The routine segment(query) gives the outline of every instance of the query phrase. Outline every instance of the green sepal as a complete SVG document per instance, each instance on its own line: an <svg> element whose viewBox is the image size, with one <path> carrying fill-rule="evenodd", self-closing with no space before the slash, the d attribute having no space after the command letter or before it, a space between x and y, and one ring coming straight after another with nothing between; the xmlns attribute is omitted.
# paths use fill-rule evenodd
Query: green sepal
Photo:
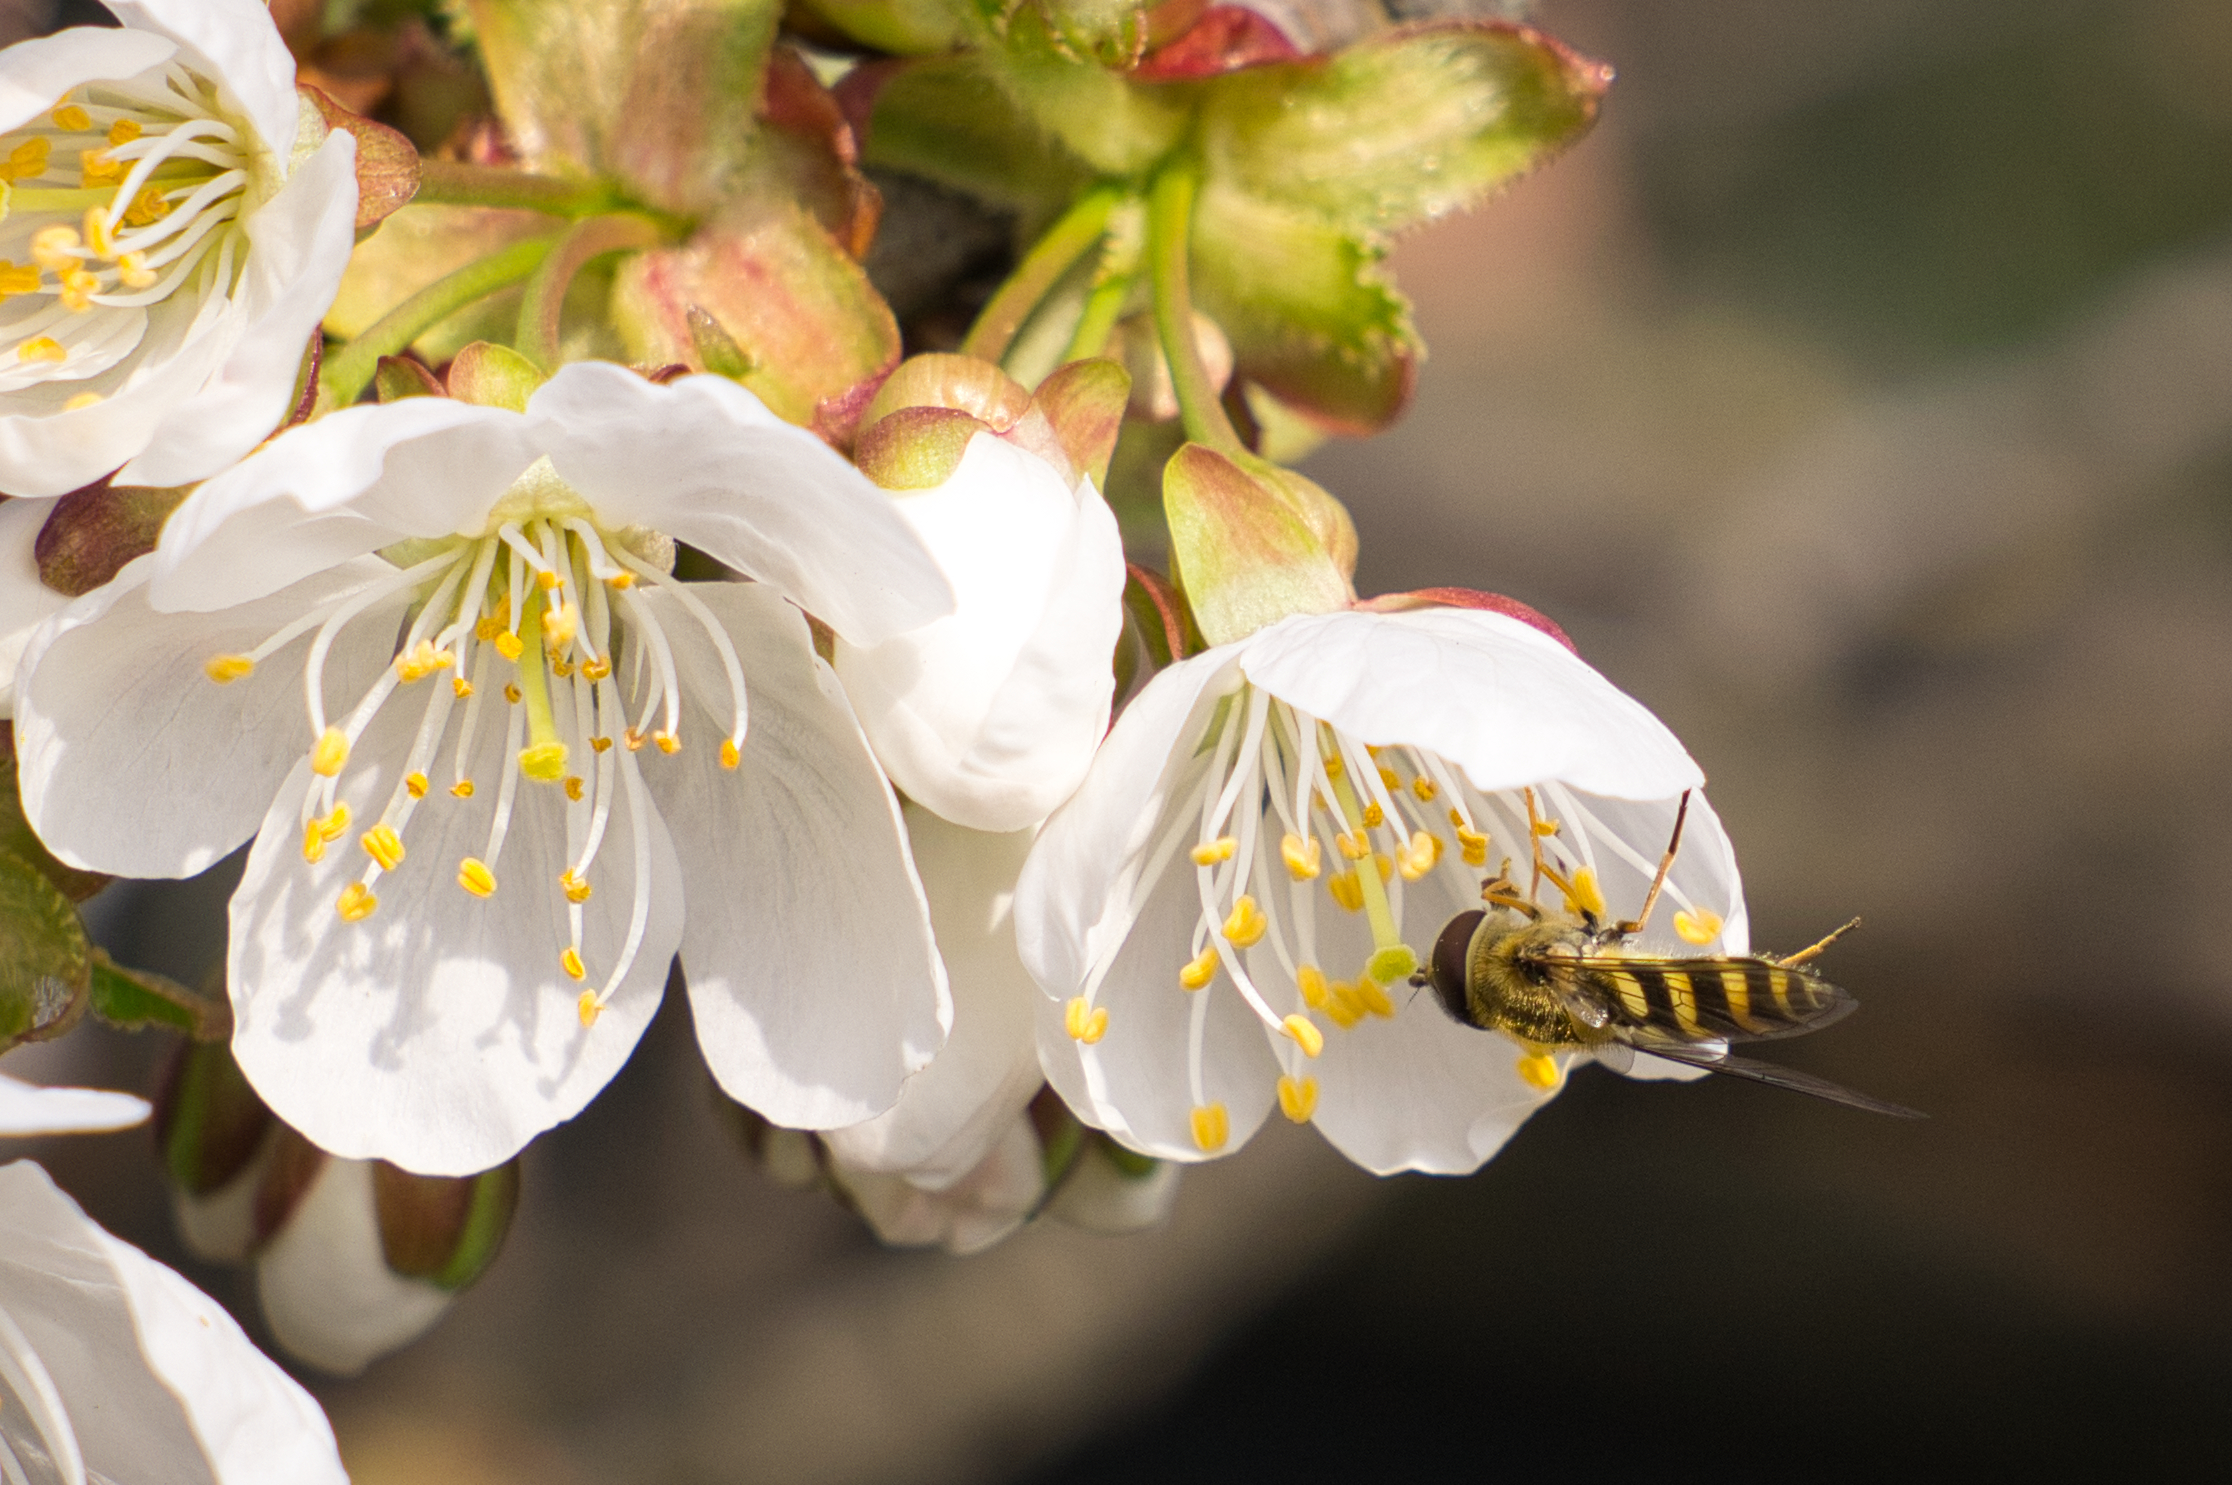
<svg viewBox="0 0 2232 1485"><path fill-rule="evenodd" d="M1132 1180L1143 1180L1156 1174L1165 1163L1156 1158L1131 1150L1096 1130L1089 1138L1090 1150L1108 1163L1119 1175Z"/></svg>
<svg viewBox="0 0 2232 1485"><path fill-rule="evenodd" d="M803 11L849 37L895 57L950 52L965 34L958 6L945 0L793 0L793 11Z"/></svg>
<svg viewBox="0 0 2232 1485"><path fill-rule="evenodd" d="M1260 474L1203 445L1188 443L1165 467L1163 489L1175 574L1205 639L1212 645L1232 643L1293 614L1342 611L1355 600L1339 548L1312 524L1325 521L1325 511L1297 505L1297 486L1317 487L1264 465ZM1345 557L1353 563L1353 529Z"/></svg>
<svg viewBox="0 0 2232 1485"><path fill-rule="evenodd" d="M230 1037L232 1024L229 1002L196 992L155 972L120 967L102 948L93 948L88 994L92 1011L99 1019L121 1029L135 1031L156 1025L180 1032L197 1041L222 1041Z"/></svg>
<svg viewBox="0 0 2232 1485"><path fill-rule="evenodd" d="M34 552L42 583L54 591L76 598L106 584L130 561L155 549L166 518L183 502L191 487L113 486L104 481L73 491L56 501L34 542Z"/></svg>
<svg viewBox="0 0 2232 1485"><path fill-rule="evenodd" d="M49 1040L70 1030L86 1011L93 954L73 904L35 865L12 852L0 851L0 1052L21 1042Z"/></svg>
<svg viewBox="0 0 2232 1485"><path fill-rule="evenodd" d="M876 95L863 155L869 165L900 170L1024 212L1027 228L1048 221L1091 183L1093 171L1039 128L1002 88L991 58L967 53L921 59L897 69Z"/></svg>
<svg viewBox="0 0 2232 1485"><path fill-rule="evenodd" d="M1153 668L1160 670L1207 647L1182 596L1161 575L1135 564L1127 564L1127 581L1123 600Z"/></svg>
<svg viewBox="0 0 2232 1485"><path fill-rule="evenodd" d="M901 408L870 425L859 437L853 457L860 470L884 490L908 491L935 488L951 478L976 433L991 431L988 424L966 412L946 407L917 406Z"/></svg>
<svg viewBox="0 0 2232 1485"><path fill-rule="evenodd" d="M438 1177L413 1174L381 1161L373 1165L373 1189L384 1258L391 1271L405 1277L421 1279L452 1293L469 1286L485 1272L501 1250L518 1203L521 1173L516 1158L492 1170L468 1177Z"/></svg>
<svg viewBox="0 0 2232 1485"><path fill-rule="evenodd" d="M1017 13L1007 32L1007 46L998 54L997 74L1012 101L1092 170L1111 176L1136 177L1150 170L1182 142L1192 121L1193 99L1180 90L1137 86L1094 62L1071 60L1050 33L1040 12L1027 8Z"/></svg>
<svg viewBox="0 0 2232 1485"><path fill-rule="evenodd" d="M1366 39L1335 53L1230 72L1205 83L1199 138L1208 175L1252 194L1310 212L1352 233L1396 233L1469 206L1576 140L1593 122L1611 71L1531 29L1501 23L1454 21L1409 28Z"/></svg>
<svg viewBox="0 0 2232 1485"><path fill-rule="evenodd" d="M476 405L524 412L532 395L549 379L547 374L526 356L507 346L478 340L460 349L447 371L447 391L453 398Z"/></svg>
<svg viewBox="0 0 2232 1485"><path fill-rule="evenodd" d="M1106 485L1108 468L1120 433L1132 385L1131 376L1120 363L1103 357L1069 362L1040 383L1032 397L1046 417L1073 467L1101 489Z"/></svg>
<svg viewBox="0 0 2232 1485"><path fill-rule="evenodd" d="M448 390L423 364L407 356L384 356L379 359L373 385L377 401L383 404L423 396L447 397Z"/></svg>
<svg viewBox="0 0 2232 1485"><path fill-rule="evenodd" d="M188 1196L203 1196L229 1185L253 1164L277 1121L247 1081L224 1041L192 1041L181 1044L156 1101L156 1135L167 1175L174 1187Z"/></svg>

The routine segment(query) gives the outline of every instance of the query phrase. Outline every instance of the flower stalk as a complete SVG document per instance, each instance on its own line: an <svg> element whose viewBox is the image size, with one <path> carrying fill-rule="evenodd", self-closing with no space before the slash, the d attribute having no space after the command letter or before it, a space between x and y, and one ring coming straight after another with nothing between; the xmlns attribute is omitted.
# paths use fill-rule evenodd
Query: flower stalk
<svg viewBox="0 0 2232 1485"><path fill-rule="evenodd" d="M1189 258L1194 205L1199 185L1198 167L1189 159L1181 158L1168 165L1155 180L1149 195L1148 253L1152 277L1155 321L1188 438L1228 454L1243 455L1247 452L1220 401L1200 355L1193 331Z"/></svg>
<svg viewBox="0 0 2232 1485"><path fill-rule="evenodd" d="M561 239L555 235L518 243L481 258L419 290L327 359L321 373L319 403L328 410L353 403L376 374L380 358L401 354L419 336L454 313L494 293L530 277Z"/></svg>
<svg viewBox="0 0 2232 1485"><path fill-rule="evenodd" d="M588 217L578 222L552 245L528 279L520 312L515 348L544 371L554 370L560 362L560 333L564 302L575 277L594 259L612 253L656 246L663 236L658 225L640 214L628 213Z"/></svg>
<svg viewBox="0 0 2232 1485"><path fill-rule="evenodd" d="M1024 323L1084 255L1103 237L1111 216L1123 195L1122 188L1111 184L1085 192L1039 240L977 318L960 350L965 355L996 362L1005 355Z"/></svg>

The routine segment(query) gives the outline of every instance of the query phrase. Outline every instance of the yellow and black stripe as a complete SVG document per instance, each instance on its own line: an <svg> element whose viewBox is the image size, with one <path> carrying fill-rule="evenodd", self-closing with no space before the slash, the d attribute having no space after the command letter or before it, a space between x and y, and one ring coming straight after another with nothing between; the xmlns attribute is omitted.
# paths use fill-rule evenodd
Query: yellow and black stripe
<svg viewBox="0 0 2232 1485"><path fill-rule="evenodd" d="M1582 973L1597 984L1614 1023L1633 1028L1647 1028L1676 1040L1773 1037L1811 1028L1849 1002L1842 992L1807 972L1757 958L1652 959L1625 958L1585 960Z"/></svg>

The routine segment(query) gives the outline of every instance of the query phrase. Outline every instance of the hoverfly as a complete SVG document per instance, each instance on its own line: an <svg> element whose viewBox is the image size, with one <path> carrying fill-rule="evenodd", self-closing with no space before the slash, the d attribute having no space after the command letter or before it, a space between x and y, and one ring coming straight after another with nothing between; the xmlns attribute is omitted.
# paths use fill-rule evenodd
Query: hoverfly
<svg viewBox="0 0 2232 1485"><path fill-rule="evenodd" d="M1923 1114L1784 1067L1727 1054L1727 1044L1802 1035L1828 1026L1857 1008L1852 996L1805 967L1858 922L1857 918L1806 949L1780 958L1755 955L1665 956L1628 947L1648 923L1679 846L1690 797L1683 794L1669 843L1636 919L1606 922L1594 897L1543 860L1540 839L1544 827L1535 819L1535 882L1548 881L1566 898L1564 910L1547 909L1520 892L1509 876L1510 862L1480 889L1484 907L1459 913L1439 933L1427 969L1411 978L1414 986L1431 986L1447 1013L1462 1024L1507 1035L1524 1047L1523 1075L1557 1049L1581 1048L1618 1070L1626 1070L1636 1053L1776 1086L1862 1109L1913 1119Z"/></svg>

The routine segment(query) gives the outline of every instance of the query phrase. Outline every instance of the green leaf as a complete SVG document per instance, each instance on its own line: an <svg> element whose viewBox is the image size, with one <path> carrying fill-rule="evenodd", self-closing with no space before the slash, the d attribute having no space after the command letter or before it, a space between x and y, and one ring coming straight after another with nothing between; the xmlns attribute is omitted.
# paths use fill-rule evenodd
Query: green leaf
<svg viewBox="0 0 2232 1485"><path fill-rule="evenodd" d="M1208 176L1315 214L1352 232L1396 232L1463 208L1548 159L1591 126L1610 70L1527 28L1495 23L1449 22L1387 33L1333 54L1228 73L1205 84L1200 139Z"/></svg>
<svg viewBox="0 0 2232 1485"><path fill-rule="evenodd" d="M20 1042L50 1039L68 1030L83 1015L87 999L92 952L73 904L36 866L11 852L0 851L0 1052Z"/></svg>
<svg viewBox="0 0 2232 1485"><path fill-rule="evenodd" d="M1043 131L1003 92L989 60L980 56L963 54L918 60L898 69L876 95L863 157L871 165L904 171L969 193L992 203L1014 207L1033 217L1050 219L1092 180L1092 170Z"/></svg>
<svg viewBox="0 0 2232 1485"><path fill-rule="evenodd" d="M126 968L115 963L104 950L93 948L89 986L91 1011L104 1021L121 1029L136 1031L157 1025L181 1032L201 1042L226 1040L232 1032L229 1003L199 993L154 972Z"/></svg>
<svg viewBox="0 0 2232 1485"><path fill-rule="evenodd" d="M1238 372L1331 431L1361 434L1379 431L1394 421L1408 403L1423 350L1412 326L1408 303L1383 276L1382 249L1307 212L1251 195L1213 179L1205 183L1196 207L1191 254L1194 304L1218 323L1231 343Z"/></svg>

